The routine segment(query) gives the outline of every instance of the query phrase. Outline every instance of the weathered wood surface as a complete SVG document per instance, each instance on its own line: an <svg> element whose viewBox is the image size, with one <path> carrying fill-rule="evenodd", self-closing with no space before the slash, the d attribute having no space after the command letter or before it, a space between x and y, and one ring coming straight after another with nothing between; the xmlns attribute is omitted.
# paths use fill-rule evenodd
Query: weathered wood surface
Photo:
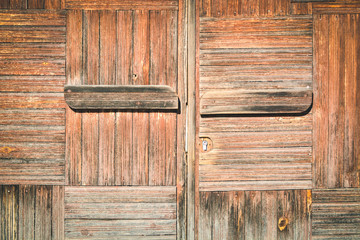
<svg viewBox="0 0 360 240"><path fill-rule="evenodd" d="M177 91L177 30L177 12L172 10L160 11L137 10L131 11L87 11L69 10L67 26L67 85L166 85ZM151 112L147 111L121 112L88 112L78 113L67 107L67 168L67 180L69 184L74 185L176 185L176 132L177 112Z"/></svg>
<svg viewBox="0 0 360 240"><path fill-rule="evenodd" d="M230 192L200 192L200 198L199 239L203 240L208 239L296 239L300 240L305 239L309 239L310 233L309 211L307 201L307 190L288 190L286 191L252 191ZM285 216L289 221L282 232L278 226L278 220Z"/></svg>
<svg viewBox="0 0 360 240"><path fill-rule="evenodd" d="M360 99L359 80L360 64L358 63L360 46L358 37L359 33L359 14L349 14L341 15L337 14L325 15L321 15L315 14L314 19L315 56L314 75L315 86L314 91L314 137L314 186L317 188L328 188L359 187L359 155L360 143L358 135L359 129L359 106Z"/></svg>
<svg viewBox="0 0 360 240"><path fill-rule="evenodd" d="M200 0L199 5L200 17L216 17L220 18L239 17L243 17L272 16L300 15L311 14L312 7L311 3L292 3L288 0L254 0L250 1L246 0L234 0L222 1Z"/></svg>
<svg viewBox="0 0 360 240"><path fill-rule="evenodd" d="M206 91L200 100L200 114L205 115L228 114L285 114L304 113L312 106L312 90L294 90L290 89L289 91L285 90L233 90L211 91Z"/></svg>
<svg viewBox="0 0 360 240"><path fill-rule="evenodd" d="M64 188L60 186L46 186L16 185L0 186L1 191L0 196L2 200L0 203L1 221L1 239L27 239L31 240L40 239L48 239L57 240L64 239L64 228L63 230L64 220L63 216L64 208L64 198L63 194Z"/></svg>
<svg viewBox="0 0 360 240"><path fill-rule="evenodd" d="M64 94L65 100L71 109L121 109L125 110L136 109L143 110L154 109L158 110L163 109L167 110L170 109L178 109L178 98L175 92L168 86L145 85L141 86L137 85L134 86L130 85L124 85L120 86L114 85L97 85L71 86L67 85L64 89Z"/></svg>
<svg viewBox="0 0 360 240"><path fill-rule="evenodd" d="M350 1L349 3L343 2L339 1L341 2L335 3L330 3L324 4L326 3L319 3L313 4L313 13L316 14L351 14L351 13L355 14L359 14L360 12L360 3L357 1L352 2Z"/></svg>
<svg viewBox="0 0 360 240"><path fill-rule="evenodd" d="M65 235L66 239L91 239L95 238L120 239L176 239L176 187L116 187L65 187ZM100 229L99 226L107 226Z"/></svg>
<svg viewBox="0 0 360 240"><path fill-rule="evenodd" d="M65 8L75 10L178 10L178 1L174 0L125 0L127 1L121 0L65 0Z"/></svg>
<svg viewBox="0 0 360 240"><path fill-rule="evenodd" d="M1 85L0 106L0 183L5 184L63 184L65 178L64 174L65 127L65 102L63 96L63 87L65 80L65 22L66 16L63 11L14 10L0 11L0 21L1 25L0 36L0 81Z"/></svg>
<svg viewBox="0 0 360 240"><path fill-rule="evenodd" d="M199 136L210 138L212 145L210 151L200 151L199 170L200 191L266 190L295 189L306 189L312 187L312 113L299 117L292 116L278 117L261 117L257 116L245 117L241 114L281 113L295 110L278 103L283 100L302 105L297 111L302 112L309 110L312 102L312 20L310 15L301 16L234 18L200 18L200 113L204 115L200 120ZM204 114L219 114L212 117ZM232 116L228 114L238 114L238 116ZM299 88L303 91L298 95Z"/></svg>
<svg viewBox="0 0 360 240"><path fill-rule="evenodd" d="M331 189L313 190L312 213L312 239L356 239L360 238L360 189L354 188L353 189L346 188L342 189Z"/></svg>
<svg viewBox="0 0 360 240"><path fill-rule="evenodd" d="M65 5L65 1L63 0L2 0L0 3L0 9L63 9Z"/></svg>

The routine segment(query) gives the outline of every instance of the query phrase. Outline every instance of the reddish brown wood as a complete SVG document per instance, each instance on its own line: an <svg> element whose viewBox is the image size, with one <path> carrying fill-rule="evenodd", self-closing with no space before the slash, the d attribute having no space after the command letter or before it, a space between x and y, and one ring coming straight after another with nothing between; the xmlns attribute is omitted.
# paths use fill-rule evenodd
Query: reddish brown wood
<svg viewBox="0 0 360 240"><path fill-rule="evenodd" d="M132 132L133 128L132 124L133 114L130 112L116 112L116 134L117 138L115 142L115 185L130 185L132 181L132 149L133 137ZM132 47L133 39L132 35L133 33L133 20L134 14L130 11L117 11L117 57L118 61L116 66L117 72L116 80L118 85L128 85L132 84L132 55L133 51Z"/></svg>
<svg viewBox="0 0 360 240"><path fill-rule="evenodd" d="M127 1L117 0L65 0L65 9L75 9L98 10L146 10L162 10L160 9L177 10L178 8L178 1L174 0L141 0L143 1L137 0L131 0Z"/></svg>
<svg viewBox="0 0 360 240"><path fill-rule="evenodd" d="M81 167L82 151L78 150L82 148L81 138L82 139L81 129L82 123L81 113L76 113L68 107L66 109L66 123L68 127L66 129L66 184L75 185L80 185L82 182L82 174ZM82 84L82 70L83 66L82 59L82 45L80 39L82 40L82 11L68 11L67 18L67 44L66 55L67 59L66 64L66 74L67 84Z"/></svg>
<svg viewBox="0 0 360 240"><path fill-rule="evenodd" d="M27 0L10 0L10 9L26 9L27 7Z"/></svg>
<svg viewBox="0 0 360 240"><path fill-rule="evenodd" d="M47 0L26 0L28 1L27 6L28 9L44 9L45 1L49 1Z"/></svg>
<svg viewBox="0 0 360 240"><path fill-rule="evenodd" d="M315 170L315 186L319 188L338 187L357 187L359 183L357 170L354 167L357 161L356 156L357 147L356 140L352 138L353 131L356 131L356 123L350 119L357 117L349 115L356 113L355 100L358 91L354 85L353 79L358 75L349 73L353 71L353 63L357 63L356 54L358 50L357 46L352 43L352 36L358 24L352 25L350 19L356 15L350 14L346 15L332 14L330 15L315 15L315 40L316 38L315 48L318 53L315 57L315 73L316 85L314 97L314 102L319 101L314 107L317 113L314 118L315 130L314 134Z"/></svg>
<svg viewBox="0 0 360 240"><path fill-rule="evenodd" d="M360 13L360 5L359 3L355 1L356 2L343 3L345 2L331 3L314 3L313 6L314 11L313 9L314 14L349 14L353 13L357 14Z"/></svg>

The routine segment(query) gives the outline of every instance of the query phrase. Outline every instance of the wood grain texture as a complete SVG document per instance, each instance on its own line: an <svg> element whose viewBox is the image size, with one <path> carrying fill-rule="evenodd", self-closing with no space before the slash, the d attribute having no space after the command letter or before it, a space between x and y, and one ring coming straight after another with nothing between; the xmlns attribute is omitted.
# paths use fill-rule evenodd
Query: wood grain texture
<svg viewBox="0 0 360 240"><path fill-rule="evenodd" d="M2 190L6 190L1 193L2 226L1 238L6 239L27 239L31 240L38 239L64 239L60 236L63 231L63 217L58 214L64 211L63 205L56 204L56 202L60 203L64 201L63 195L59 194L63 190L63 186L51 186L17 185L10 185L8 186L1 186Z"/></svg>
<svg viewBox="0 0 360 240"><path fill-rule="evenodd" d="M200 219L199 239L300 239L309 239L309 232L310 226L308 209L306 208L307 202L306 190L289 190L285 191L251 191L229 192L200 192ZM278 227L278 220L282 217L288 218L289 222L283 231L280 231ZM297 219L302 219L303 221L297 223Z"/></svg>
<svg viewBox="0 0 360 240"><path fill-rule="evenodd" d="M67 83L71 85L71 94L76 94L94 99L94 95L86 92L78 94L76 88L89 88L95 85L97 89L107 88L112 90L107 94L114 102L117 89L121 94L125 91L119 89L126 89L130 91L126 96L120 95L127 107L132 105L128 98L132 93L135 102L145 101L148 94L163 102L161 94L169 95L171 99L170 104L172 109L177 108L178 104L177 89L177 11L167 10L158 11L138 10L116 11L110 10L88 11L80 11L70 10L68 21L68 61L68 79ZM66 119L75 127L82 126L75 129L69 127L69 133L68 158L68 181L81 185L146 185L150 184L163 185L175 185L176 134L176 122L177 116L175 112L160 112L156 110L151 113L140 109L136 104L131 112L123 109L117 112L75 112L69 109L69 113L75 117ZM72 148L77 146L81 144L81 158ZM168 85L173 89L169 94L168 88L164 88L158 85ZM163 136L162 141L153 141L157 136ZM136 93L138 89L145 89L143 94ZM160 168L149 168L157 163ZM159 89L149 94L148 90ZM162 41L158 42L158 36L162 36ZM110 109L119 108L112 105ZM147 85L141 87L132 85ZM159 149L159 143L164 146Z"/></svg>
<svg viewBox="0 0 360 240"><path fill-rule="evenodd" d="M312 103L312 16L275 16L277 6L272 2L260 1L261 7L257 16L237 18L200 17L200 114L204 114L200 120L199 137L209 138L212 145L210 151L201 151L199 159L199 182L200 191L268 190L302 189L311 188L312 174L312 112L310 111ZM245 118L244 114L283 113L295 110L296 102L301 105L298 110L303 112L303 116L266 117L257 115ZM287 103L293 102L294 109L288 108L280 104L282 96ZM304 94L290 94L302 89ZM205 114L217 114L213 116Z"/></svg>
<svg viewBox="0 0 360 240"><path fill-rule="evenodd" d="M0 132L1 149L0 153L1 163L0 182L4 184L63 184L65 167L63 150L65 142L65 107L62 90L65 82L65 24L66 16L64 11L11 10L0 12L1 31L0 54L0 74L1 90L0 105L1 111Z"/></svg>
<svg viewBox="0 0 360 240"><path fill-rule="evenodd" d="M354 70L357 66L358 53L359 47L354 37L358 31L359 25L356 21L360 14L351 14L341 15L337 14L325 15L316 15L314 16L315 26L314 38L316 39L315 46L316 51L314 68L316 85L314 93L314 102L318 102L314 105L314 128L315 126L314 138L315 186L318 188L351 187L355 187L359 186L359 181L358 170L356 167L358 160L356 153L359 146L356 141L355 133L356 129L356 106L359 91L357 87L358 70Z"/></svg>
<svg viewBox="0 0 360 240"><path fill-rule="evenodd" d="M316 14L350 14L354 13L355 14L359 14L360 12L360 4L357 2L353 3L339 2L337 3L314 3L313 6L313 13Z"/></svg>
<svg viewBox="0 0 360 240"><path fill-rule="evenodd" d="M176 188L174 187L105 187L65 187L65 235L66 239L82 238L84 239L99 238L115 239L119 237L129 239L145 238L152 239L176 239ZM100 228L97 226L105 226Z"/></svg>
<svg viewBox="0 0 360 240"><path fill-rule="evenodd" d="M357 239L360 235L359 229L360 221L360 207L359 203L360 193L359 189L355 188L350 189L346 188L342 189L322 189L313 190L312 211L312 239Z"/></svg>
<svg viewBox="0 0 360 240"><path fill-rule="evenodd" d="M311 14L312 3L304 2L298 2L294 3L288 0L280 0L276 1L272 0L236 0L220 1L202 0L199 2L200 16L201 17L233 18L250 17L277 16L300 15L306 15Z"/></svg>
<svg viewBox="0 0 360 240"><path fill-rule="evenodd" d="M178 10L178 1L174 0L147 0L143 1L137 0L129 0L125 1L119 0L78 0L65 0L65 9L92 10Z"/></svg>

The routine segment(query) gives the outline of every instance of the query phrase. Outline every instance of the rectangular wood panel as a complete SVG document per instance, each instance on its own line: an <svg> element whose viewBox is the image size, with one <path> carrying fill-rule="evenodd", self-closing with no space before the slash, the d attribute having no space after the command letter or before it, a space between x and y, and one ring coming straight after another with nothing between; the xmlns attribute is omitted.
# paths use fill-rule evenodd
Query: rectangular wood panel
<svg viewBox="0 0 360 240"><path fill-rule="evenodd" d="M360 231L359 227L360 223L360 190L356 188L352 189L333 189L313 190L312 213L312 235L313 239L356 239L360 237Z"/></svg>
<svg viewBox="0 0 360 240"><path fill-rule="evenodd" d="M146 85L146 89L151 88L147 85L155 85L157 89L162 85L170 86L175 92L171 93L171 108L178 105L176 94L177 90L177 26L177 11L169 10L154 11L144 10L110 11L111 10L85 11L70 10L68 14L67 57L68 61L67 84L77 87L87 85L129 85L128 88L137 89L134 85ZM177 113L144 110L109 112L105 111L95 112L76 112L67 107L67 121L72 127L68 129L67 148L67 182L78 185L175 185L176 177L176 125ZM136 101L141 102L145 96L138 96ZM164 39L158 43L158 36ZM82 149L80 153L74 149ZM124 102L129 103L128 98Z"/></svg>
<svg viewBox="0 0 360 240"><path fill-rule="evenodd" d="M358 168L359 156L357 153L359 148L356 131L358 133L357 126L358 112L356 107L359 100L359 91L358 84L359 66L358 61L360 48L358 39L356 37L359 32L359 14L336 14L322 15L314 14L315 28L314 36L315 42L315 60L314 71L315 75L314 102L315 102L314 109L317 113L314 117L314 159L315 168L314 169L315 185L317 188L352 187L359 187L359 181Z"/></svg>
<svg viewBox="0 0 360 240"><path fill-rule="evenodd" d="M85 239L99 238L116 239L120 238L133 239L176 239L176 187L74 187L65 187L65 235L66 239L76 239L80 238ZM104 226L100 228L97 226Z"/></svg>
<svg viewBox="0 0 360 240"><path fill-rule="evenodd" d="M65 82L65 24L66 16L64 11L11 10L0 12L0 66L0 81L1 85L0 108L1 119L0 124L0 154L1 164L0 183L7 184L63 184L65 177L64 155L65 145L65 102L63 96L63 86Z"/></svg>
<svg viewBox="0 0 360 240"><path fill-rule="evenodd" d="M209 239L298 239L296 240L310 239L310 213L308 207L307 190L289 190L285 191L251 191L229 192L200 192L199 240ZM279 219L288 219L288 223L284 224L282 232L279 228Z"/></svg>
<svg viewBox="0 0 360 240"><path fill-rule="evenodd" d="M2 200L0 203L0 210L2 218L1 233L1 239L27 239L31 240L40 239L48 239L54 240L63 239L63 229L64 223L62 218L64 209L62 202L64 202L64 188L60 186L45 186L23 185L9 185L0 187L1 191L0 196Z"/></svg>
<svg viewBox="0 0 360 240"><path fill-rule="evenodd" d="M300 16L233 18L220 18L200 17L200 51L199 55L200 93L200 122L199 137L209 143L209 149L200 151L199 162L199 191L269 190L290 189L306 189L312 187L312 115L311 111L312 97L312 19L310 15ZM300 114L291 116L289 105L304 104ZM285 114L285 116L260 116L261 113ZM298 90L304 91L294 95Z"/></svg>

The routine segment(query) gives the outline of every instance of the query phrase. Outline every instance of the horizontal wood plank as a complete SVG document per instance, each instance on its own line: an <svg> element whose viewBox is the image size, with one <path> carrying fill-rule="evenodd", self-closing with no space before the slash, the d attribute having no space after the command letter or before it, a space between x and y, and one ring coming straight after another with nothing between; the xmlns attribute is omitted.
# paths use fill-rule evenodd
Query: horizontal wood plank
<svg viewBox="0 0 360 240"><path fill-rule="evenodd" d="M354 13L356 14L360 13L360 5L357 1L357 3L344 3L338 2L340 3L314 3L313 6L313 13L316 14L350 14Z"/></svg>
<svg viewBox="0 0 360 240"><path fill-rule="evenodd" d="M2 93L0 96L0 109L33 109L54 108L65 108L65 101L62 93Z"/></svg>
<svg viewBox="0 0 360 240"><path fill-rule="evenodd" d="M208 115L221 114L268 114L297 113L302 113L306 111L311 107L312 101L312 90L294 90L292 89L288 91L284 90L265 90L267 91L255 90L251 91L238 89L240 90L207 91L200 99L200 114Z"/></svg>
<svg viewBox="0 0 360 240"><path fill-rule="evenodd" d="M28 109L25 111L21 109L0 109L0 125L31 125L38 126L36 125L47 126L65 126L65 109L53 109L50 111L47 109Z"/></svg>
<svg viewBox="0 0 360 240"><path fill-rule="evenodd" d="M65 9L78 10L137 10L142 10L140 9L149 10L160 10L164 9L169 10L178 10L178 1L174 0L124 0L69 0L65 0Z"/></svg>
<svg viewBox="0 0 360 240"><path fill-rule="evenodd" d="M64 26L66 22L66 11L36 10L27 10L0 10L0 26Z"/></svg>
<svg viewBox="0 0 360 240"><path fill-rule="evenodd" d="M161 220L157 219L144 221L145 220L108 220L94 219L90 220L72 219L65 219L65 238L68 239L120 239L124 239L132 237L132 239L136 239L137 237L144 238L144 236L155 236L161 239L162 235L166 235L166 239L176 239L176 220Z"/></svg>
<svg viewBox="0 0 360 240"><path fill-rule="evenodd" d="M58 93L63 93L63 88L65 81L65 76L24 76L14 75L12 76L0 76L0 81L1 87L0 92L11 92L15 93L26 92L32 93L39 92L44 92L51 93L49 92ZM27 74L26 71L22 73Z"/></svg>
<svg viewBox="0 0 360 240"><path fill-rule="evenodd" d="M64 93L67 104L74 109L178 109L178 98L175 92L169 86L116 86L112 85L104 86L93 85L91 86L65 86Z"/></svg>

